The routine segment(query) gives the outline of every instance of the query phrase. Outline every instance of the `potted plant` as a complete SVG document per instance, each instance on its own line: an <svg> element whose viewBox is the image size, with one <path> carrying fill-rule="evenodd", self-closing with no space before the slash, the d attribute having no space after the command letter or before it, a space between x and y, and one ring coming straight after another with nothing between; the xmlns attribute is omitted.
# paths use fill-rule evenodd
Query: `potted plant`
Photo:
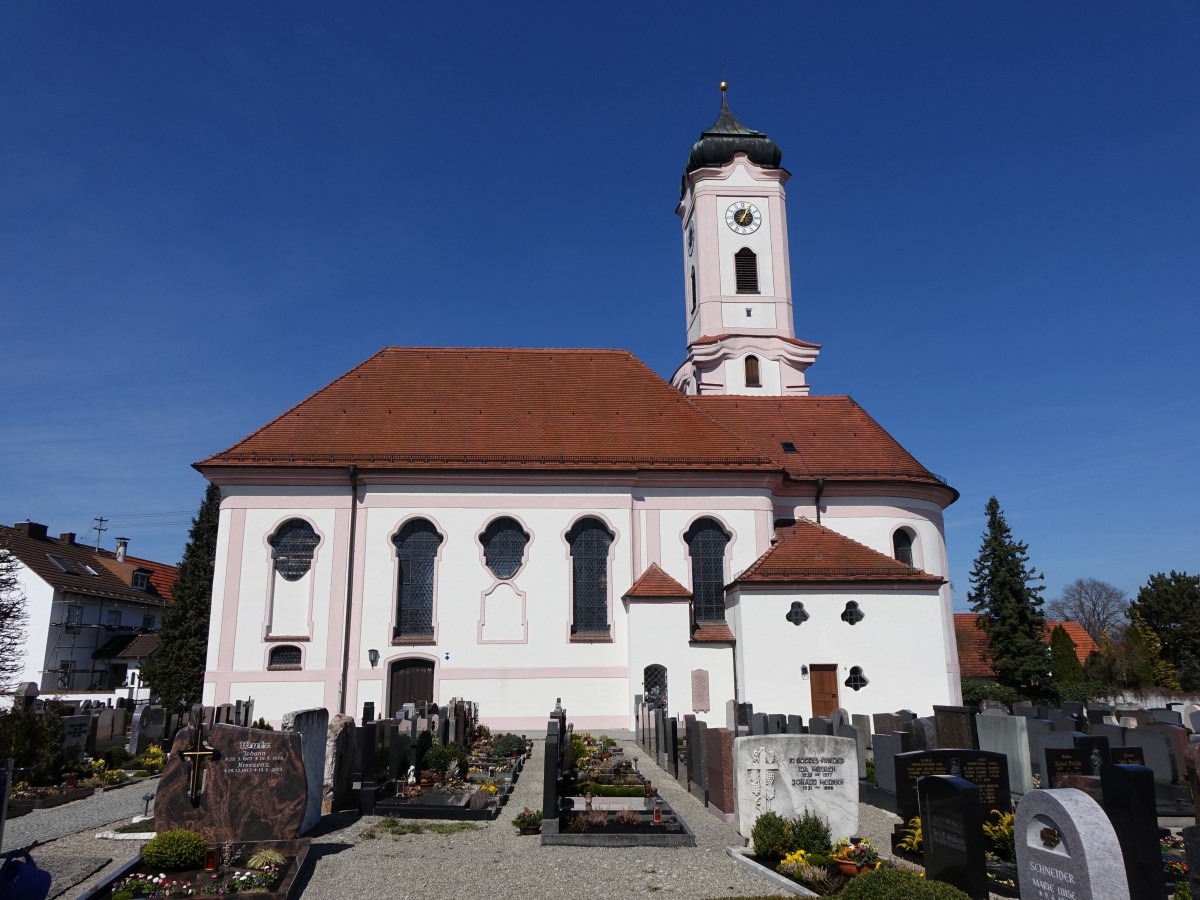
<svg viewBox="0 0 1200 900"><path fill-rule="evenodd" d="M540 834L540 827L543 816L542 812L532 810L527 806L522 811L515 816L512 823L518 828L519 834L524 835Z"/></svg>
<svg viewBox="0 0 1200 900"><path fill-rule="evenodd" d="M842 872L848 875L856 875L868 870L877 868L882 862L876 850L867 839L853 841L846 839L841 839L834 848L831 857Z"/></svg>

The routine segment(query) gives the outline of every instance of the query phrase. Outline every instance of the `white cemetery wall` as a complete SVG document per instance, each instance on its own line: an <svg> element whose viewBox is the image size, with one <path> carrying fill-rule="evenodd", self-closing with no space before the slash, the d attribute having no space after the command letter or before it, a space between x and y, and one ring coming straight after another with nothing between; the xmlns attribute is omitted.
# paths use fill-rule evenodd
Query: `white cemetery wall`
<svg viewBox="0 0 1200 900"><path fill-rule="evenodd" d="M749 838L758 815L772 811L786 818L796 817L808 809L828 819L834 839L857 835L859 816L857 750L853 739L818 735L766 735L734 739L734 782L740 834Z"/></svg>

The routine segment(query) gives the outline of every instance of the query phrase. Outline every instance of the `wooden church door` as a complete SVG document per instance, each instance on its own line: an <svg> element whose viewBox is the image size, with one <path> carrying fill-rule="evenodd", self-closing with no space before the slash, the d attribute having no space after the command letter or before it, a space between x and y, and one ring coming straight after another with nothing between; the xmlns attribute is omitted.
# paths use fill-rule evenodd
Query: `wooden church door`
<svg viewBox="0 0 1200 900"><path fill-rule="evenodd" d="M389 699L386 715L393 715L407 702L433 701L434 663L429 660L406 658L391 663L390 671L390 684Z"/></svg>
<svg viewBox="0 0 1200 900"><path fill-rule="evenodd" d="M833 664L819 664L810 666L810 684L813 716L827 716L839 705L837 675L837 666Z"/></svg>

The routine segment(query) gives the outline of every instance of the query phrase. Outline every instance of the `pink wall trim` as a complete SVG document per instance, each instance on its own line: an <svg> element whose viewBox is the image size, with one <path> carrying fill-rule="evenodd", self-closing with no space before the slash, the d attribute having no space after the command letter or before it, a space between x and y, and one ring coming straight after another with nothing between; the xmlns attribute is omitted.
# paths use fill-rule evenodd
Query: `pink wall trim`
<svg viewBox="0 0 1200 900"><path fill-rule="evenodd" d="M291 510L310 509L349 508L349 497L343 493L346 485L345 468L338 469L342 490L340 495L333 493L318 495L294 495L290 494L278 495L249 494L232 496L223 501L222 508L263 510L269 509ZM288 518L303 516L293 512Z"/></svg>
<svg viewBox="0 0 1200 900"><path fill-rule="evenodd" d="M215 685L217 697L227 698L217 702L229 702L231 684L235 682L250 684L260 683L267 684L278 682L310 682L323 685L324 691L324 705L331 709L336 707L337 684L340 673L317 670L300 670L207 672L204 681Z"/></svg>
<svg viewBox="0 0 1200 900"><path fill-rule="evenodd" d="M348 565L350 508L338 508L335 513L333 552L329 589L328 618L325 632L327 640L325 666L330 669L338 669L341 657L344 634L346 589Z"/></svg>
<svg viewBox="0 0 1200 900"><path fill-rule="evenodd" d="M235 644L238 634L237 621L246 525L246 510L234 509L230 512L227 567L223 593L218 670L226 673L232 668L235 652ZM216 700L218 704L228 701L228 695L222 696L218 693Z"/></svg>
<svg viewBox="0 0 1200 900"><path fill-rule="evenodd" d="M442 680L492 680L566 678L596 678L601 679L626 678L630 675L628 667L510 667L474 668L441 666L440 676ZM403 654L409 656L415 654Z"/></svg>
<svg viewBox="0 0 1200 900"><path fill-rule="evenodd" d="M477 644L528 644L527 594L517 586L513 579L497 580L485 590L481 592L477 628ZM486 604L487 598L498 586L506 583L519 596L522 634L522 638L504 639L484 639L484 629L486 624Z"/></svg>
<svg viewBox="0 0 1200 900"><path fill-rule="evenodd" d="M647 508L645 512L647 521L647 557L640 571L635 575L635 579L640 576L651 563L655 563L661 566L662 562L661 529L660 508Z"/></svg>
<svg viewBox="0 0 1200 900"><path fill-rule="evenodd" d="M369 513L367 509L359 507L356 531L356 552L350 561L353 568L353 583L351 605L350 640L348 670L353 671L356 662L361 666L362 656L363 599L365 595L365 581L366 553L361 550L369 532ZM346 687L348 712L354 708L349 702L353 683L348 674ZM336 659L334 666L340 669L342 649L339 642ZM340 635L344 635L344 624L339 624L336 632ZM343 623L345 614L345 607L343 606Z"/></svg>
<svg viewBox="0 0 1200 900"><path fill-rule="evenodd" d="M506 505L542 509L591 507L603 509L628 509L629 499L622 493L612 493L583 498L576 496L567 497L541 494L514 494L504 498ZM436 507L443 508L497 510L493 518L507 516L520 520L516 514L498 509L496 496L492 494L466 495L447 495L437 494ZM375 508L407 508L423 510L429 508L429 495L415 496L408 494L368 494L363 505ZM471 485L484 483L482 479Z"/></svg>

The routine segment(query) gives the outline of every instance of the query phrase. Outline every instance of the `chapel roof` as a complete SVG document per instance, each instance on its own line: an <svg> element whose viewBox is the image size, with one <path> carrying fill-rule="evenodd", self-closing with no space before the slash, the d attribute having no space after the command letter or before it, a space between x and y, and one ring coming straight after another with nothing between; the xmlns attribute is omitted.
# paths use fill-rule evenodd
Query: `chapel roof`
<svg viewBox="0 0 1200 900"><path fill-rule="evenodd" d="M693 596L691 591L659 567L657 563L651 563L644 573L638 578L625 594L624 598L645 599L673 599L680 598L689 599Z"/></svg>
<svg viewBox="0 0 1200 900"><path fill-rule="evenodd" d="M725 86L722 82L722 93L721 110L714 124L701 133L700 139L692 146L685 169L685 176L697 169L709 166L719 166L733 159L736 153L745 153L751 161L761 166L775 168L781 166L782 150L763 133L745 126L732 114L727 101Z"/></svg>
<svg viewBox="0 0 1200 900"><path fill-rule="evenodd" d="M92 659L119 659L142 660L148 657L158 646L160 637L159 633L121 635L111 639L94 651L92 655Z"/></svg>
<svg viewBox="0 0 1200 900"><path fill-rule="evenodd" d="M889 557L826 527L802 518L791 525L777 527L772 545L764 554L732 582L729 587L775 585L855 583L910 585L921 588L938 587L945 583L943 579Z"/></svg>
<svg viewBox="0 0 1200 900"><path fill-rule="evenodd" d="M73 533L56 538L50 537L44 525L25 522L14 527L0 526L0 548L6 549L50 586L65 593L108 599L126 600L146 604L162 603L171 600L169 586L175 578L175 567L138 559L133 566L150 570L148 589L144 591L136 589L112 569L115 559L110 551L98 550L75 542Z"/></svg>
<svg viewBox="0 0 1200 900"><path fill-rule="evenodd" d="M974 613L954 613L954 628L959 658L961 675L967 677L993 678L996 674L989 661L987 635L978 625L978 615ZM1062 621L1046 621L1043 633L1043 640L1048 643L1055 627L1061 624L1075 645L1075 652L1080 664L1084 664L1092 652L1097 652L1100 648L1082 625L1078 621L1066 620Z"/></svg>

